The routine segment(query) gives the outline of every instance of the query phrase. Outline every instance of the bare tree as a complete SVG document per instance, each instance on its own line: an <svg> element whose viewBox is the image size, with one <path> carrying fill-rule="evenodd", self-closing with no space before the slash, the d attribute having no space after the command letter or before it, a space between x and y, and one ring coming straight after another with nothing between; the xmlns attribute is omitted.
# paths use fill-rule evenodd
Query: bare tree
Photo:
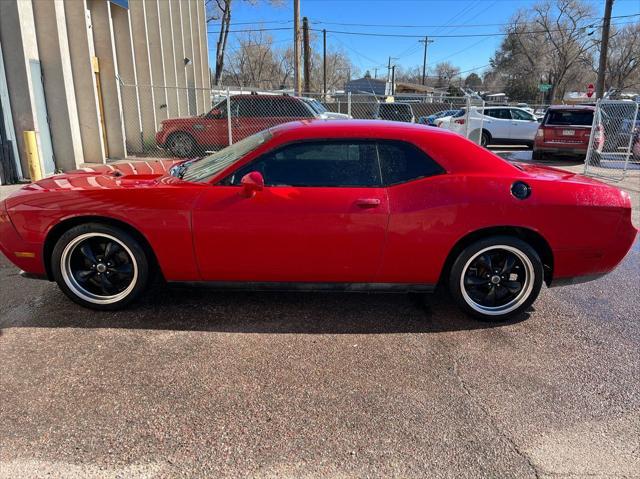
<svg viewBox="0 0 640 479"><path fill-rule="evenodd" d="M612 26L612 33L609 44L605 84L607 88L615 88L621 90L629 88L636 88L640 86L640 21L616 30ZM594 61L593 65L597 68L597 55L594 55Z"/></svg>
<svg viewBox="0 0 640 479"><path fill-rule="evenodd" d="M534 98L537 86L540 82L552 84L547 96L547 101L552 102L563 95L569 89L584 81L584 60L590 57L590 51L596 46L593 25L587 21L593 18L593 9L582 0L546 0L530 8L521 10L513 17L504 40L492 59L492 81L502 85L509 96L525 99Z"/></svg>
<svg viewBox="0 0 640 479"><path fill-rule="evenodd" d="M220 20L220 30L216 46L216 58L214 76L214 84L219 87L224 66L224 59L228 37L231 19L231 10L232 0L206 0L205 5L207 13L207 25Z"/></svg>
<svg viewBox="0 0 640 479"><path fill-rule="evenodd" d="M224 69L224 63L228 38L231 22L232 4L232 0L205 0L206 16L207 25L220 21L220 31L218 35L218 39L216 45L216 60L214 76L214 82L216 86L220 85L221 80ZM270 3L277 5L281 4L283 0L270 0ZM256 4L259 0L244 0L252 4Z"/></svg>
<svg viewBox="0 0 640 479"><path fill-rule="evenodd" d="M460 68L456 67L451 63L447 61L438 63L435 67L435 71L437 78L437 86L440 87L448 86L454 78L460 74Z"/></svg>

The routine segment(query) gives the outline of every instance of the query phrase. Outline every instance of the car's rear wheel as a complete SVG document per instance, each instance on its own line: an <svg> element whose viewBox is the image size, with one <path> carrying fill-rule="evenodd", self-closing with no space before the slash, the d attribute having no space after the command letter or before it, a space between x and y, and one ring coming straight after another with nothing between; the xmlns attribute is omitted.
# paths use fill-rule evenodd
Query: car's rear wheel
<svg viewBox="0 0 640 479"><path fill-rule="evenodd" d="M487 147L491 139L491 138L488 132L487 131L483 131L481 135L480 142L480 143L482 147Z"/></svg>
<svg viewBox="0 0 640 479"><path fill-rule="evenodd" d="M144 250L137 240L125 231L119 228L98 223L87 223L70 229L62 235L55 245L52 256L52 270L54 278L61 289L70 299L83 306L100 310L112 310L122 308L136 299L146 287L149 277L149 263Z"/></svg>
<svg viewBox="0 0 640 479"><path fill-rule="evenodd" d="M543 266L538 254L529 244L517 238L508 236L495 236L480 240L468 246L458 255L450 271L449 288L453 297L462 310L482 320L491 321L500 321L522 312L534 302L540 291L543 279Z"/></svg>
<svg viewBox="0 0 640 479"><path fill-rule="evenodd" d="M167 141L167 147L175 156L182 157L191 157L195 155L196 144L192 136L184 132L177 132L172 134L171 134Z"/></svg>

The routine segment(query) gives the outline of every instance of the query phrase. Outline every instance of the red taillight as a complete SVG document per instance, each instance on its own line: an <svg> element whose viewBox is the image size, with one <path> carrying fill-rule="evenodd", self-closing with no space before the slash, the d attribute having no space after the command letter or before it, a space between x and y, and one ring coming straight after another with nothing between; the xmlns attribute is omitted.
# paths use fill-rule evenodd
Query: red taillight
<svg viewBox="0 0 640 479"><path fill-rule="evenodd" d="M545 136L543 128L538 128L537 132L536 133L536 138L538 138L544 140L544 136Z"/></svg>
<svg viewBox="0 0 640 479"><path fill-rule="evenodd" d="M602 126L603 125L598 125L596 130L594 133L594 140L596 147L597 150L602 150L602 148L604 144L604 130Z"/></svg>
<svg viewBox="0 0 640 479"><path fill-rule="evenodd" d="M454 120L454 123L461 125L464 125L465 123L465 119L461 118L463 119L458 119Z"/></svg>

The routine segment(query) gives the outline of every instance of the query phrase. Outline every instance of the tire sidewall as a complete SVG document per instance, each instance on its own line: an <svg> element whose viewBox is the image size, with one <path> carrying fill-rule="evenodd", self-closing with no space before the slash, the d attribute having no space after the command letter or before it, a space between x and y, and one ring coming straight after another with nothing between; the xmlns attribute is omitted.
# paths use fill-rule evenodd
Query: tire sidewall
<svg viewBox="0 0 640 479"><path fill-rule="evenodd" d="M499 322L504 321L525 311L537 298L542 286L544 272L542 263L538 254L529 244L518 238L510 236L493 236L475 242L463 249L454 262L450 271L448 284L450 293L457 304L464 312L484 321L493 322ZM483 249L497 245L504 245L516 248L528 257L532 264L534 273L533 286L529 295L519 307L507 313L496 315L488 315L476 310L469 305L463 296L460 283L461 277L464 273L463 269L468 261L477 253Z"/></svg>
<svg viewBox="0 0 640 479"><path fill-rule="evenodd" d="M481 136L481 146L486 148L488 145L490 141L490 137L488 133L486 131L482 131Z"/></svg>
<svg viewBox="0 0 640 479"><path fill-rule="evenodd" d="M123 308L136 300L145 289L149 281L149 262L144 250L138 241L125 231L118 227L97 223L88 223L70 228L58 240L52 252L51 263L53 277L60 288L71 300L85 307L97 310L115 310ZM124 243L133 254L138 272L136 284L129 294L123 298L115 302L107 304L99 304L88 301L78 296L66 283L62 274L62 255L65 247L74 239L79 236L88 233L101 233L113 236Z"/></svg>
<svg viewBox="0 0 640 479"><path fill-rule="evenodd" d="M169 149L171 153L179 157L188 158L192 156L196 147L196 143L193 137L189 134L185 132L178 132L171 134L167 142L169 145ZM177 153L171 145L172 140L178 136L183 136L189 139L191 143L191 147L188 153Z"/></svg>

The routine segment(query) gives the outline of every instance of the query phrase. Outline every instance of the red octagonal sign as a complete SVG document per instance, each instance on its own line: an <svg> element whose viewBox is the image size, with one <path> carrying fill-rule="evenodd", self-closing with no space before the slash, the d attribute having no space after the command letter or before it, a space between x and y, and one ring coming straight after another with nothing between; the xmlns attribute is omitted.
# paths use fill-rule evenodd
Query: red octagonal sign
<svg viewBox="0 0 640 479"><path fill-rule="evenodd" d="M587 96L591 98L594 93L595 89L593 84L591 83L587 85Z"/></svg>

